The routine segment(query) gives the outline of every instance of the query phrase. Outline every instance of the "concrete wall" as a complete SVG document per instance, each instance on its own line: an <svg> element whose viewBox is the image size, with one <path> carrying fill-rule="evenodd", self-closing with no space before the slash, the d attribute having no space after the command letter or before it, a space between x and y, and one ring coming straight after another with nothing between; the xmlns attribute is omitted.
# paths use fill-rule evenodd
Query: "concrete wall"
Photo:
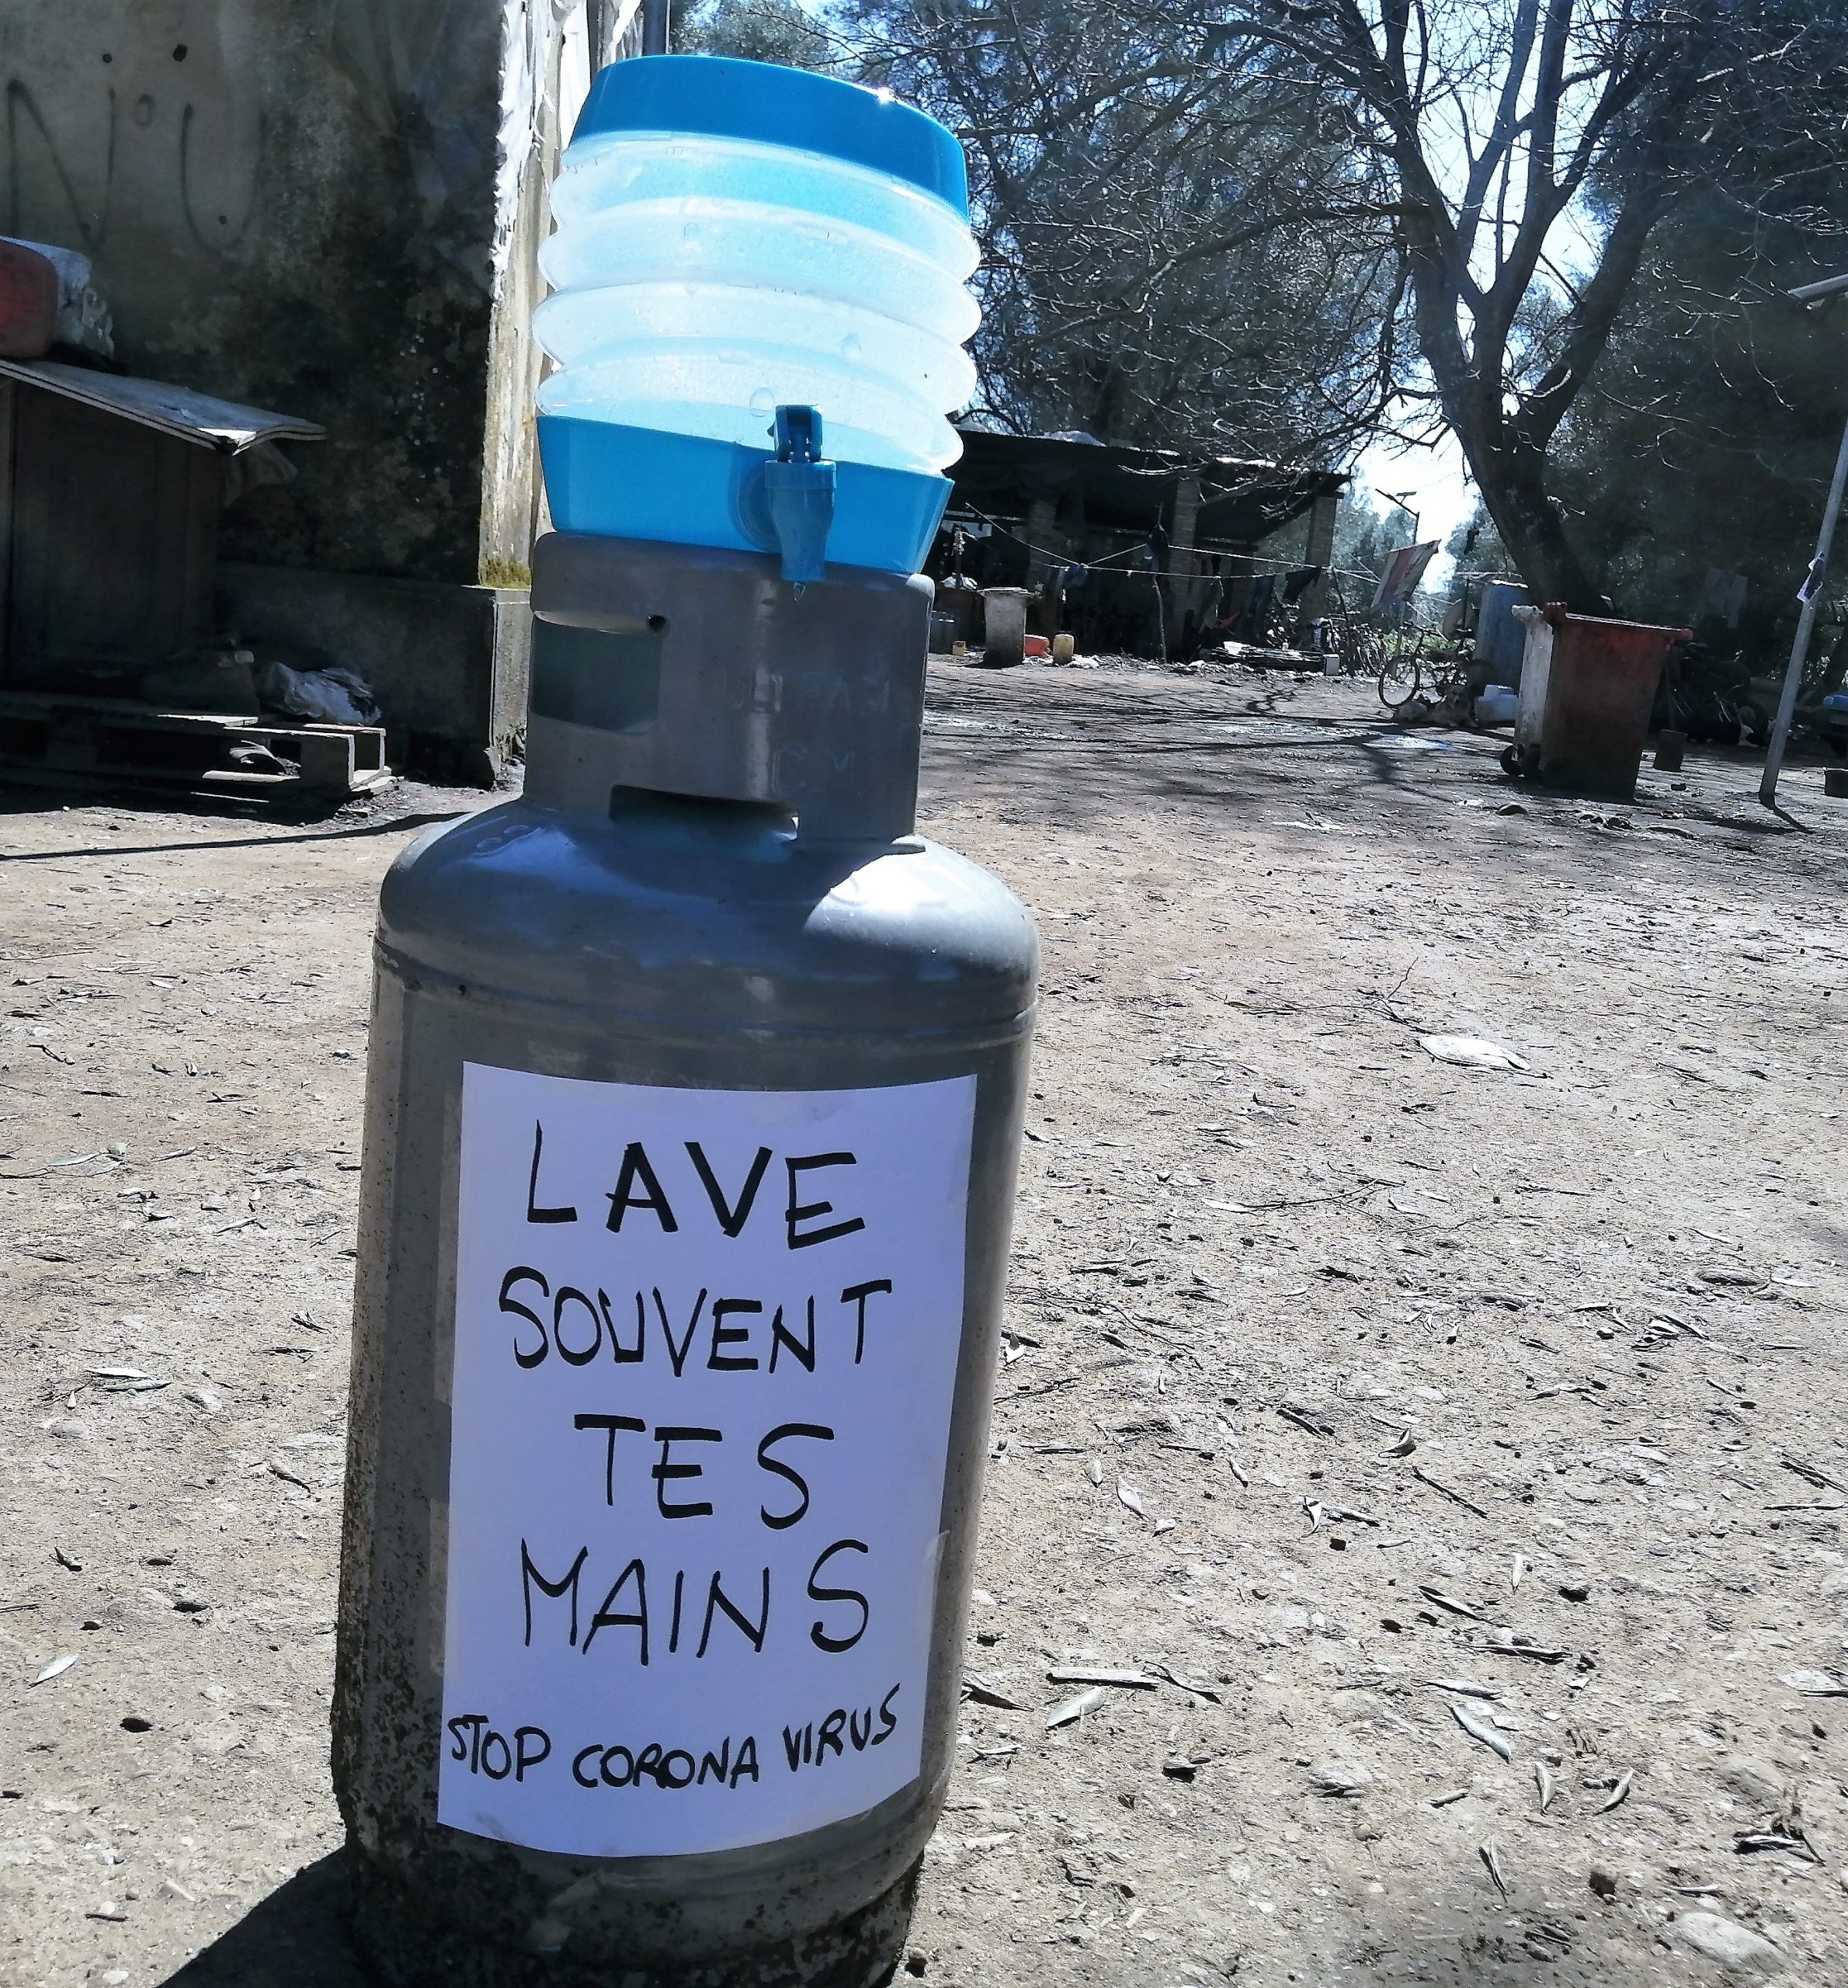
<svg viewBox="0 0 1848 1988"><path fill-rule="evenodd" d="M356 669L372 685L382 707L392 762L431 778L492 786L516 764L525 722L531 621L526 592L228 562L219 567L217 593L221 625L253 644L259 652L304 667L338 662Z"/></svg>
<svg viewBox="0 0 1848 1988"><path fill-rule="evenodd" d="M290 447L296 480L252 490L224 515L220 609L225 627L361 670L422 770L490 780L505 769L523 721L527 634L520 585L542 506L531 407L542 362L528 332L557 156L595 67L636 49L635 0L0 0L0 231L85 250L113 311L119 360L130 370L315 419L328 439Z"/></svg>
<svg viewBox="0 0 1848 1988"><path fill-rule="evenodd" d="M292 448L298 480L253 493L225 517L228 556L363 573L473 583L481 567L482 463L496 271L497 169L508 5L523 16L524 0L7 0L0 9L0 74L6 113L0 165L0 229L86 250L113 309L120 358L130 370L304 415L327 426L328 442ZM496 493L502 516L530 514L530 489ZM524 371L518 339L502 355Z"/></svg>

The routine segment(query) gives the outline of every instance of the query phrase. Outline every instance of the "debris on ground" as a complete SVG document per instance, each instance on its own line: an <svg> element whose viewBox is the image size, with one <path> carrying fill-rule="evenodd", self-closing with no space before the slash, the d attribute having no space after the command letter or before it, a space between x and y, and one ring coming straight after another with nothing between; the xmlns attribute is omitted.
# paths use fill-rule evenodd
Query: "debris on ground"
<svg viewBox="0 0 1848 1988"><path fill-rule="evenodd" d="M1848 1423L1838 1348L1848 1287L1839 1220L1848 812L1799 764L1782 790L1800 832L1756 806L1749 759L1690 744L1680 791L1647 775L1620 835L1531 787L1510 816L1493 739L1393 734L1367 680L933 665L924 825L1004 875L1033 909L1046 958L991 1456L949 1807L926 1860L905 1973L957 1988L1165 1988L1204 1983L1634 1984L1839 1973L1848 1826L1836 1691L1848 1673ZM0 1648L9 1670L0 1799L0 1976L60 1987L89 1980L254 1979L298 1924L332 1927L304 1981L361 1988L327 1910L340 1834L327 1767L370 943L380 878L423 827L483 798L413 787L349 807L318 829L54 796L8 814L0 1120L8 1332L0 1346ZM1461 1035L1508 1049L1532 1069L1447 1065L1420 1041Z"/></svg>

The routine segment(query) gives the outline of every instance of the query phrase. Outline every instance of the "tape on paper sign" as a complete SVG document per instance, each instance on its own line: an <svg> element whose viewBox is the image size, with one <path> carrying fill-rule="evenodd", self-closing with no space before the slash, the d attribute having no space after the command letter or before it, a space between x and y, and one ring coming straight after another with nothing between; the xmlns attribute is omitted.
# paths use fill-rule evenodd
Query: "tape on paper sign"
<svg viewBox="0 0 1848 1988"><path fill-rule="evenodd" d="M936 1555L962 1311L974 1078L863 1090L726 1093L592 1083L469 1064L464 1082L439 1820L459 1830L541 1850L602 1858L707 1852L779 1840L863 1812L919 1775Z"/></svg>

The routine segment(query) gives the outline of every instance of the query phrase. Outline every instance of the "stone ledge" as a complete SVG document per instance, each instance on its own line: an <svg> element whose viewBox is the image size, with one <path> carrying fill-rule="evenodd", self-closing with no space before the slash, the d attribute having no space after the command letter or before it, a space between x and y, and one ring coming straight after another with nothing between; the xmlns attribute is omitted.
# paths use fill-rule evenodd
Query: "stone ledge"
<svg viewBox="0 0 1848 1988"><path fill-rule="evenodd" d="M523 739L530 641L527 595L521 590L223 561L217 572L217 623L261 648L267 642L283 661L344 664L356 670L374 689L395 751L401 750L407 770L430 777L492 787L517 760Z"/></svg>

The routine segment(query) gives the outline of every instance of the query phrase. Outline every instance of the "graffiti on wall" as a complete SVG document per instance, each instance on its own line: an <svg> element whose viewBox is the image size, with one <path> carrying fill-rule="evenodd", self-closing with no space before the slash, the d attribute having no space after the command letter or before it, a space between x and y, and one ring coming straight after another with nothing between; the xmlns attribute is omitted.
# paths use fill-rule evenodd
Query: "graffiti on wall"
<svg viewBox="0 0 1848 1988"><path fill-rule="evenodd" d="M123 235L189 259L233 255L249 229L265 141L262 110L246 78L233 75L241 40L235 8L210 8L192 0L44 0L14 11L0 33L0 87L4 89L1 198L7 231L103 254L121 245Z"/></svg>

